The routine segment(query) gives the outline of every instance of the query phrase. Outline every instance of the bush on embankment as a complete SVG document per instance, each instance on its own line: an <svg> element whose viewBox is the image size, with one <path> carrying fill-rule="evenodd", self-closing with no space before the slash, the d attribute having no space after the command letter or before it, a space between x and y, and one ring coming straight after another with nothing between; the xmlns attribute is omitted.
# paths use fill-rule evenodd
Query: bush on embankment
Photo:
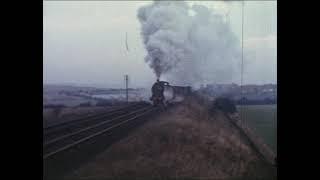
<svg viewBox="0 0 320 180"><path fill-rule="evenodd" d="M221 97L216 99L215 99L212 105L211 110L216 109L218 109L226 113L233 113L237 112L237 111L236 107L235 102L234 103L231 99L223 97Z"/></svg>

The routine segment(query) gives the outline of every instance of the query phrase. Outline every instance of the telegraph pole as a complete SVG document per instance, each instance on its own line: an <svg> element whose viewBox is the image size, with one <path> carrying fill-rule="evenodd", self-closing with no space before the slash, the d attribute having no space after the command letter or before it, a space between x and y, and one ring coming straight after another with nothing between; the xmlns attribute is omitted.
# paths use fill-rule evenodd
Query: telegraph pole
<svg viewBox="0 0 320 180"><path fill-rule="evenodd" d="M129 80L128 75L125 75L125 79L126 89L126 97L127 105L129 103L128 100L128 78Z"/></svg>
<svg viewBox="0 0 320 180"><path fill-rule="evenodd" d="M240 81L241 87L240 85L241 91L241 97L240 104L241 102L240 111L240 120L239 125L240 123L240 128L243 129L244 127L244 120L243 115L244 117L243 110L243 105L244 107L243 100L243 68L243 46L244 40L243 42L244 28L244 7L245 3L244 0L242 2L242 15L241 36L241 83ZM239 168L241 171L241 153L239 153ZM242 149L241 138L240 140L240 150Z"/></svg>
<svg viewBox="0 0 320 180"><path fill-rule="evenodd" d="M242 3L242 24L241 28L242 28L241 34L242 32L241 39L242 37L241 44L242 42L241 47L241 51L242 49L241 56L242 54L241 61L241 95L243 95L243 72L244 74L243 69L244 69L243 62L244 55L243 54L244 51L243 50L244 46L243 48L244 39L243 41L244 29L244 6L245 4L243 0ZM243 114L241 118L240 124L243 125L244 121L243 118ZM242 106L243 104L243 98L242 100ZM241 113L242 115L242 112Z"/></svg>

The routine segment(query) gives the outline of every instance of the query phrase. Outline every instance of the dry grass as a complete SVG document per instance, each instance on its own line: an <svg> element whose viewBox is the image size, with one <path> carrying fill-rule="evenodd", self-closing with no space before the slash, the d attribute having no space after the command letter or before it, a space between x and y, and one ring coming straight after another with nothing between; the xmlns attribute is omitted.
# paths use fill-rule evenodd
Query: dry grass
<svg viewBox="0 0 320 180"><path fill-rule="evenodd" d="M68 179L79 179L124 178L126 179L151 177L162 178L166 177L177 178L203 178L218 179L252 177L267 176L261 172L265 168L252 150L244 140L240 139L238 131L230 125L220 112L216 112L210 115L205 107L193 99L189 99L184 104L172 109L158 117L149 121L143 126L137 129L128 137L111 146L108 150L99 155L91 162L66 177ZM251 172L260 172L254 174Z"/></svg>

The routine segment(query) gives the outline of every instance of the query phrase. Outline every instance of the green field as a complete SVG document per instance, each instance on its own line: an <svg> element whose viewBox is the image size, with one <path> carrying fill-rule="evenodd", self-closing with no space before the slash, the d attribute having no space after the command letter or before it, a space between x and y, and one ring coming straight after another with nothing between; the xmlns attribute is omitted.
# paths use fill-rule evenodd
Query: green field
<svg viewBox="0 0 320 180"><path fill-rule="evenodd" d="M246 105L242 106L237 107L240 114L240 118L241 116L247 123L256 133L258 135L264 140L266 144L268 144L273 151L276 152L277 146L277 105Z"/></svg>

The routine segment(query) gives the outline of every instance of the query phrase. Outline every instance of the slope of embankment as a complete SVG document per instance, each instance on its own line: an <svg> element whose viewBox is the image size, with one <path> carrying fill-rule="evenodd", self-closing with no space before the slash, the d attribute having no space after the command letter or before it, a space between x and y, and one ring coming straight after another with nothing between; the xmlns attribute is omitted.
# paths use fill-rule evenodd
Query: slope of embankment
<svg viewBox="0 0 320 180"><path fill-rule="evenodd" d="M136 129L127 137L114 144L104 152L98 155L92 161L66 176L65 179L115 179L127 179L153 177L158 178L170 177L171 178L193 178L226 179L232 178L247 179L254 178L275 179L276 169L269 165L259 158L257 154L236 128L225 117L222 112L217 111L209 112L207 107L194 98L190 98L180 105L177 106L148 121L142 126Z"/></svg>

